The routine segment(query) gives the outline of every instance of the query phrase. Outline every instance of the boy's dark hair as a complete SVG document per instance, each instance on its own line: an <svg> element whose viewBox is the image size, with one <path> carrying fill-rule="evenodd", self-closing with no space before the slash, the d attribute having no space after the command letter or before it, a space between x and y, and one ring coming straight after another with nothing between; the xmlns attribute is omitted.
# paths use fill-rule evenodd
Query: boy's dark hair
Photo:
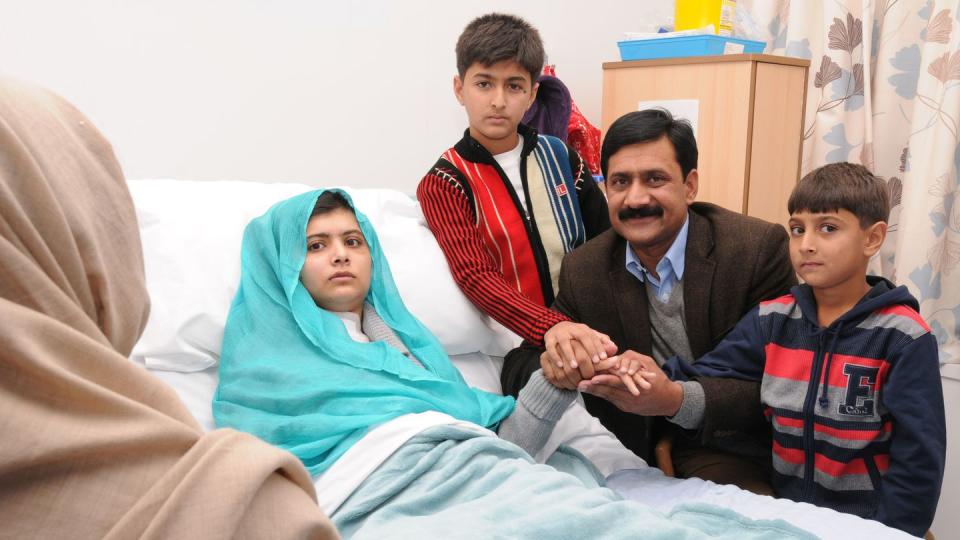
<svg viewBox="0 0 960 540"><path fill-rule="evenodd" d="M624 146L655 141L666 136L673 146L676 159L681 168L684 183L691 170L697 169L698 157L698 149L691 125L687 120L674 118L670 111L658 108L627 113L614 121L608 129L603 141L601 151L601 172L606 178L609 158Z"/></svg>
<svg viewBox="0 0 960 540"><path fill-rule="evenodd" d="M322 193L318 198L310 216L310 218L328 213L338 209L345 209L355 214L354 208L350 204L343 194L337 191L327 190Z"/></svg>
<svg viewBox="0 0 960 540"><path fill-rule="evenodd" d="M456 44L456 53L458 74L462 80L469 67L476 63L486 66L505 60L514 60L530 73L532 84L537 81L545 61L544 47L538 31L524 20L516 16L498 13L491 13L474 19L465 27Z"/></svg>
<svg viewBox="0 0 960 540"><path fill-rule="evenodd" d="M839 162L822 166L805 175L795 187L788 201L788 211L791 215L799 211L818 213L834 212L844 209L855 215L864 229L880 221L886 222L889 218L890 206L890 199L886 183L862 165L846 162Z"/></svg>

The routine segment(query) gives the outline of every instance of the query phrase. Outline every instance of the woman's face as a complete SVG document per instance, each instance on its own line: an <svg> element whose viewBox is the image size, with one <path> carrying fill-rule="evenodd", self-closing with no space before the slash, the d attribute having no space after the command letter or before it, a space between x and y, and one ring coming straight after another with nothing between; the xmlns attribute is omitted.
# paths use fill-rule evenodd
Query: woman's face
<svg viewBox="0 0 960 540"><path fill-rule="evenodd" d="M350 210L339 208L311 218L307 226L307 255L299 278L318 306L329 311L352 312L361 315L364 301L370 286L372 262L369 247L354 214Z"/></svg>

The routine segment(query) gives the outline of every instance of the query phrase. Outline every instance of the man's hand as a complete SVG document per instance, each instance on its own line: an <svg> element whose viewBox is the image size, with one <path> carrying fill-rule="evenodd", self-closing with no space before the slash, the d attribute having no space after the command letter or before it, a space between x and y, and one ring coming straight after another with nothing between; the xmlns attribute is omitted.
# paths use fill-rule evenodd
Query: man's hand
<svg viewBox="0 0 960 540"><path fill-rule="evenodd" d="M683 402L683 390L679 384L669 379L652 358L632 351L626 351L620 355L612 357L602 365L608 370L578 384L578 390L605 399L623 411L646 416L674 416ZM635 384L631 385L625 381L625 377L631 379Z"/></svg>
<svg viewBox="0 0 960 540"><path fill-rule="evenodd" d="M576 390L579 383L584 380L588 380L595 375L594 365L580 342L573 340L569 344L577 361L578 368L573 368L567 363L558 368L549 352L542 353L540 357L540 364L546 379L555 386L569 390Z"/></svg>
<svg viewBox="0 0 960 540"><path fill-rule="evenodd" d="M546 353L556 368L566 370L579 370L582 378L590 378L595 374L592 365L616 353L616 346L607 335L596 331L585 325L568 321L563 321L550 328L544 336L544 342ZM584 354L579 357L573 343L578 342Z"/></svg>

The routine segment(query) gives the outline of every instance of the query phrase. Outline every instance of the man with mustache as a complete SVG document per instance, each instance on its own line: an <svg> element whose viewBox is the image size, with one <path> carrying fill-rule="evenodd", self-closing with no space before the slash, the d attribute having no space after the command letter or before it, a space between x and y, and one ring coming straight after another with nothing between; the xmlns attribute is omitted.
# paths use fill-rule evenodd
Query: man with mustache
<svg viewBox="0 0 960 540"><path fill-rule="evenodd" d="M662 109L630 112L613 123L605 135L601 155L612 228L565 257L559 280L559 292L553 307L573 320L611 337L622 365L640 363L649 374L650 388L627 390L615 374L595 374L589 358L576 346L577 363L556 364L557 354L550 355L528 342L507 355L502 373L503 391L516 394L533 370L543 367L546 378L558 386L582 390L588 410L640 457L650 459L654 443L667 433L674 437L673 462L678 476L695 476L723 483L732 483L759 493L769 493L769 428L759 407L759 384L729 379L702 378L684 383L672 383L658 366L673 355L692 361L709 351L759 301L784 295L797 282L789 261L787 235L783 227L694 200L698 191L697 148L691 126Z"/></svg>

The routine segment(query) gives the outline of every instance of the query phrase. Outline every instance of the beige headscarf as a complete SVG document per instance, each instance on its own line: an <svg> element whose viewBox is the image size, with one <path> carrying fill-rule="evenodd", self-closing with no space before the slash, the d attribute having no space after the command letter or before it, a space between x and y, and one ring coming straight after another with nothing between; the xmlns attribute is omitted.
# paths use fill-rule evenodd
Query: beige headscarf
<svg viewBox="0 0 960 540"><path fill-rule="evenodd" d="M122 173L109 145L83 115L59 97L39 88L0 79L0 538L336 538L334 529L318 508L310 478L296 457L247 435L226 429L204 434L171 389L126 358L144 326L149 309L136 217Z"/></svg>

